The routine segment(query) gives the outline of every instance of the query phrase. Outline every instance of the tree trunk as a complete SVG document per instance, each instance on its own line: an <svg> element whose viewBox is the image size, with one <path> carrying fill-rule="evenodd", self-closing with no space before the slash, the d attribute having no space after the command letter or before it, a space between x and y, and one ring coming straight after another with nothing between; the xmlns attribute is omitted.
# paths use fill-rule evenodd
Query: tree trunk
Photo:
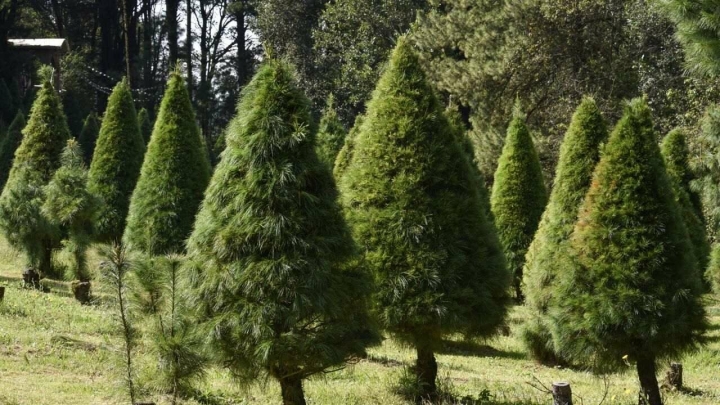
<svg viewBox="0 0 720 405"><path fill-rule="evenodd" d="M417 348L417 357L415 370L420 392L419 402L426 400L432 402L434 402L437 397L437 387L436 383L437 373L437 364L433 350L425 346L419 345Z"/></svg>
<svg viewBox="0 0 720 405"><path fill-rule="evenodd" d="M283 405L306 405L302 384L302 379L296 376L292 376L286 377L280 379L281 390L283 401Z"/></svg>
<svg viewBox="0 0 720 405"><path fill-rule="evenodd" d="M242 4L235 13L236 25L236 37L237 55L236 66L238 82L239 86L244 86L250 78L250 70L251 56L247 50L246 35L247 28L245 20L246 9L248 8L247 1L243 1Z"/></svg>
<svg viewBox="0 0 720 405"><path fill-rule="evenodd" d="M573 405L572 397L572 393L570 384L566 382L556 382L552 384L553 405Z"/></svg>
<svg viewBox="0 0 720 405"><path fill-rule="evenodd" d="M177 18L178 10L179 0L166 0L166 22L168 38L168 42L169 54L168 58L169 66L169 71L174 69L178 59L178 22Z"/></svg>
<svg viewBox="0 0 720 405"><path fill-rule="evenodd" d="M673 362L670 366L670 370L668 370L666 377L666 383L669 388L676 390L682 390L683 381L683 367L681 363Z"/></svg>
<svg viewBox="0 0 720 405"><path fill-rule="evenodd" d="M639 405L662 405L662 401L656 376L656 368L654 356L645 355L638 357L637 364L637 371L640 383L641 389L639 397Z"/></svg>
<svg viewBox="0 0 720 405"><path fill-rule="evenodd" d="M187 75L187 82L188 92L191 102L193 98L193 86L192 51L192 0L186 0L186 20L187 24L186 33L186 53Z"/></svg>

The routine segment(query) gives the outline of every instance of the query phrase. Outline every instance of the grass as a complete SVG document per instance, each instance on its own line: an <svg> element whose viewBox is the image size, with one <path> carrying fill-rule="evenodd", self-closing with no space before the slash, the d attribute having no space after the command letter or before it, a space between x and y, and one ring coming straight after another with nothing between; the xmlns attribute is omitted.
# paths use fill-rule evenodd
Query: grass
<svg viewBox="0 0 720 405"><path fill-rule="evenodd" d="M125 404L129 402L123 389L120 330L110 299L99 287L100 301L94 306L81 306L69 295L67 282L44 282L50 291L45 293L21 288L22 258L0 239L0 284L7 286L5 300L0 307L0 404L66 405ZM510 336L501 336L485 341L448 340L438 358L442 388L458 398L466 396L492 398L482 404L515 405L550 404L550 396L529 385L563 380L571 382L576 404L598 405L604 396L604 381L588 373L576 370L539 366L527 358L518 337L521 324L526 317L522 306L511 311ZM400 393L399 381L405 377L414 357L413 351L386 340L382 346L370 350L369 357L338 371L311 379L305 385L308 404L376 404L399 405L411 404ZM684 366L684 382L688 389L682 392L665 392L666 405L699 405L720 403L720 303L713 297L707 297L712 324L707 346L681 360ZM212 368L196 388L216 404L280 404L279 386L272 381L261 381L247 387L238 386L221 368ZM629 368L627 372L610 376L606 404L636 404L638 384L633 370ZM155 357L141 341L137 349L137 382L145 387L155 371ZM163 404L170 403L167 397L145 390L141 399ZM667 365L662 365L658 377L663 378ZM195 399L185 404L199 404Z"/></svg>

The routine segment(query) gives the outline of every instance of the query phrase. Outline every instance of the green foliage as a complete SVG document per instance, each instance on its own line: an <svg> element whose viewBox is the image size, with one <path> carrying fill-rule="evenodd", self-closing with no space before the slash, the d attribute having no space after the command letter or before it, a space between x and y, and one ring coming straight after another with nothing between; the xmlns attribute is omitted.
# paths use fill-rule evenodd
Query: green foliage
<svg viewBox="0 0 720 405"><path fill-rule="evenodd" d="M211 335L218 357L241 379L250 379L264 373L279 380L283 389L301 386L302 379L343 363L351 356L361 355L367 345L378 341L368 322L366 300L370 287L369 276L348 264L354 245L336 202L337 194L328 166L319 161L314 150L315 130L308 100L299 89L287 65L273 59L265 63L245 90L238 108L238 114L227 131L226 147L212 177L188 244L189 272L195 288L196 307L209 318L209 325L214 331Z"/></svg>
<svg viewBox="0 0 720 405"><path fill-rule="evenodd" d="M508 266L514 278L513 283L517 300L522 300L523 296L521 285L526 252L533 239L546 204L547 198L543 175L531 135L520 112L516 111L509 125L505 142L495 175L491 197L491 207Z"/></svg>
<svg viewBox="0 0 720 405"><path fill-rule="evenodd" d="M5 138L0 144L0 189L3 188L6 182L14 160L15 153L23 138L22 131L26 124L22 112L18 112L7 131L7 134Z"/></svg>
<svg viewBox="0 0 720 405"><path fill-rule="evenodd" d="M705 274L706 280L709 281L712 287L713 291L717 293L720 289L720 245L717 244L712 247L707 270Z"/></svg>
<svg viewBox="0 0 720 405"><path fill-rule="evenodd" d="M93 112L88 115L78 138L83 154L84 160L88 166L92 161L95 147L100 128L99 118L98 118L96 113Z"/></svg>
<svg viewBox="0 0 720 405"><path fill-rule="evenodd" d="M126 79L117 84L110 96L101 126L89 172L89 190L103 200L103 205L98 214L96 239L102 242L117 241L123 236L130 199L140 173L145 147L140 131L131 92Z"/></svg>
<svg viewBox="0 0 720 405"><path fill-rule="evenodd" d="M25 252L30 266L37 268L42 274L52 275L51 255L52 249L58 246L57 229L48 222L41 212L43 200L43 188L49 181L60 164L60 156L65 143L70 136L66 121L59 98L50 84L45 82L33 105L29 120L23 131L23 137L20 145L17 149L7 182L0 197L0 226L11 245Z"/></svg>
<svg viewBox="0 0 720 405"><path fill-rule="evenodd" d="M673 187L674 195L687 229L697 263L697 269L701 272L707 268L710 252L710 247L706 235L704 221L700 218L702 214L691 201L691 196L695 195L690 188L690 183L694 179L688 163L689 151L686 140L685 134L680 128L670 132L662 142L661 149L670 181Z"/></svg>
<svg viewBox="0 0 720 405"><path fill-rule="evenodd" d="M649 106L641 99L636 99L629 104L623 117L613 131L594 172L592 182L581 208L570 244L570 254L559 276L560 285L551 305L553 335L562 355L598 370L617 370L624 367L623 355L638 361L639 374L642 358L654 364L655 360L679 355L699 342L706 327L705 311L701 302L702 283L685 226L658 148Z"/></svg>
<svg viewBox="0 0 720 405"><path fill-rule="evenodd" d="M720 23L715 17L717 10L717 2L713 0L661 0L660 2L669 18L673 20L677 27L677 37L684 47L687 63L691 69L702 74L717 75L720 71L720 33L719 35Z"/></svg>
<svg viewBox="0 0 720 405"><path fill-rule="evenodd" d="M333 174L336 180L339 181L347 168L352 158L354 147L356 137L362 126L364 119L364 115L357 115L354 125L346 136L342 147L337 154L334 164L333 170Z"/></svg>
<svg viewBox="0 0 720 405"><path fill-rule="evenodd" d="M415 19L417 11L426 8L428 0L377 0L371 1L338 0L328 2L313 33L315 61L318 67L317 89L323 95L334 94L336 101L336 107L341 121L348 126L356 116L364 111L366 101L369 99L385 64L399 36L406 32Z"/></svg>
<svg viewBox="0 0 720 405"><path fill-rule="evenodd" d="M713 105L708 107L700 123L700 130L695 142L695 149L700 152L693 161L693 168L697 178L691 181L691 203L696 192L699 197L702 209L702 216L705 220L708 240L713 244L720 242L720 106Z"/></svg>
<svg viewBox="0 0 720 405"><path fill-rule="evenodd" d="M542 361L558 360L554 356L552 337L546 324L548 307L555 288L555 280L560 269L558 256L563 253L563 247L571 236L581 203L590 185L593 171L600 157L600 144L606 140L608 133L604 120L593 98L585 98L574 114L562 145L553 189L534 238L528 249L523 276L523 288L527 298L527 303L535 319L527 324L523 336L531 355L536 359Z"/></svg>
<svg viewBox="0 0 720 405"><path fill-rule="evenodd" d="M185 242L191 231L194 219L210 177L210 169L207 151L196 122L189 95L185 87L184 79L178 73L173 73L170 77L144 161L139 179L132 195L124 238L129 248L153 255L184 252Z"/></svg>
<svg viewBox="0 0 720 405"><path fill-rule="evenodd" d="M142 108L138 114L138 121L141 133L143 138L146 145L149 143L153 130L153 125L151 121L150 116L146 108Z"/></svg>
<svg viewBox="0 0 720 405"><path fill-rule="evenodd" d="M334 166L335 159L340 150L343 146L346 135L346 131L339 119L336 111L333 105L334 101L332 95L328 101L319 125L316 148L319 158L331 167Z"/></svg>
<svg viewBox="0 0 720 405"><path fill-rule="evenodd" d="M97 198L87 191L87 172L81 148L76 140L70 139L63 151L61 158L61 165L44 189L45 200L42 210L43 214L53 225L63 228L63 233L68 235L68 239L64 242L68 251L72 253L74 259L73 268L75 279L82 281L89 281L90 277L87 266L86 252L91 240L95 215L100 204Z"/></svg>
<svg viewBox="0 0 720 405"><path fill-rule="evenodd" d="M375 311L383 327L404 342L420 348L436 348L444 334L461 332L467 335L489 336L503 321L506 313L508 277L499 243L491 223L486 217L470 163L429 84L408 41L404 39L399 42L369 104L367 113L355 136L347 137L351 144L348 168L340 171L341 198L346 217L352 226L355 238L364 249L363 263L375 276Z"/></svg>

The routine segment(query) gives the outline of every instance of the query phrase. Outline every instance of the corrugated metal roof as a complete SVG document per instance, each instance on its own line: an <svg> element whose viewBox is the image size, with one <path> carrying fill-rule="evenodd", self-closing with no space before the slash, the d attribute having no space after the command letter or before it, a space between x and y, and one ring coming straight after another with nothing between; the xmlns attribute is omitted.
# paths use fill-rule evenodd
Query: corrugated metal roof
<svg viewBox="0 0 720 405"><path fill-rule="evenodd" d="M63 38L37 38L35 39L8 39L8 43L13 47L24 48L49 49L60 49L64 51L68 51L67 41Z"/></svg>

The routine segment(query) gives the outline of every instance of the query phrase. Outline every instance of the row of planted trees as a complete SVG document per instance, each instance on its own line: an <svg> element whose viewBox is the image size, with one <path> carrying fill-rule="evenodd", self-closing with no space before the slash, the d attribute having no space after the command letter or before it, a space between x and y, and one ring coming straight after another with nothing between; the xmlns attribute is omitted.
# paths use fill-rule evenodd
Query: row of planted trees
<svg viewBox="0 0 720 405"><path fill-rule="evenodd" d="M400 40L363 116L346 137L329 110L317 129L307 100L286 63L269 59L245 89L225 139L226 146L213 175L182 78L172 75L146 150L128 86L121 82L111 96L94 148L82 150L70 137L56 94L46 84L37 97L0 201L0 224L10 242L25 251L32 265L50 273L52 252L64 243L74 254L77 269L85 269L84 252L90 242L123 242L130 251L144 258L135 265L133 294L141 298L155 323L168 387L177 397L207 355L246 381L265 374L279 381L284 404L305 404L302 380L363 355L367 347L379 343L381 329L415 350L419 399L437 399L435 354L446 336L459 333L469 338L493 335L504 322L513 289L518 299L526 297L533 314L523 334L537 358L594 367L598 371L617 369L627 354L637 365L643 396L652 405L661 404L654 368L659 359L678 355L700 342L707 321L700 298L708 247L695 232L703 229L683 173L687 153L681 133L673 133L664 144L666 164L656 143L649 109L641 99L631 102L610 136L593 100L585 100L573 118L564 143L549 204L533 142L519 109L512 119L490 197L457 113L442 107L407 41ZM110 261L125 269L122 250L116 250ZM82 156L93 158L86 174Z"/></svg>

